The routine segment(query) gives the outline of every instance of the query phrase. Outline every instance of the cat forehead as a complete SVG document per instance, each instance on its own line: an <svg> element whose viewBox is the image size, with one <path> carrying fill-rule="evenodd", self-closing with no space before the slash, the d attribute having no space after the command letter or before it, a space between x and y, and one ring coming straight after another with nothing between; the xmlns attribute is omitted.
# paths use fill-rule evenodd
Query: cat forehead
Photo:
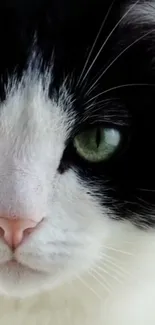
<svg viewBox="0 0 155 325"><path fill-rule="evenodd" d="M49 67L54 80L53 85L55 89L61 87L67 75L71 81L67 88L78 97L83 100L81 89L79 93L72 81L77 81L88 58L92 47L103 22L103 27L95 46L94 51L88 63L87 68L89 72L86 77L89 84L106 65L110 60L113 61L114 56L120 55L122 49L121 44L128 42L127 48L132 41L132 31L126 36L123 27L127 21L127 17L131 17L131 14L136 15L141 5L141 12L144 4L144 12L146 7L143 1L127 1L117 0L112 2L109 0L104 1L98 0L73 1L69 0L64 1L60 0L45 1L41 0L35 1L14 1L8 1L0 3L0 39L1 43L0 64L0 96L2 100L5 99L8 80L13 79L14 74L19 81L27 69L30 61L36 64L36 51L40 56L42 63L36 67L40 73L45 72ZM116 64L112 65L114 69L108 69L106 72L106 78L100 78L97 89L98 93L102 90L112 86L112 82L116 84L124 82L126 72L129 80L131 71L125 71L128 62L125 62L123 67L122 60L116 60ZM135 56L135 64L133 68L135 71L135 75L139 73ZM136 33L135 38L140 37ZM48 89L48 83L45 88ZM102 47L105 42L104 49ZM51 97L54 94L50 93ZM136 48L135 45L132 49ZM121 26L122 28L116 28ZM80 102L78 110L81 104Z"/></svg>
<svg viewBox="0 0 155 325"><path fill-rule="evenodd" d="M0 126L2 130L9 125L23 122L24 124L27 123L31 124L32 120L32 131L38 127L44 123L45 134L48 129L51 129L51 123L54 134L59 128L60 132L63 127L66 131L66 133L69 132L72 127L75 116L74 112L71 107L72 107L72 97L66 87L65 82L60 85L59 92L59 96L54 96L50 99L49 92L49 88L52 81L52 69L48 70L45 70L43 74L40 74L39 65L39 61L36 57L34 60L30 60L28 68L23 74L20 80L15 73L12 77L8 78L6 85L5 92L6 93L5 100L1 102L0 109ZM35 59L35 67L33 65Z"/></svg>
<svg viewBox="0 0 155 325"><path fill-rule="evenodd" d="M20 69L24 68L31 50L32 46L37 36L38 41L37 44L40 51L47 61L51 56L54 49L56 52L57 62L61 67L66 64L68 68L72 68L75 63L77 64L86 56L88 48L91 46L106 15L111 5L111 0L102 1L100 0L68 0L64 1L60 0L45 1L41 0L36 1L24 0L20 1L16 0L7 2L2 1L0 5L0 36L1 48L0 73L13 72L19 65ZM121 0L117 0L112 7L111 14L108 21L108 25L112 25L120 19L120 9L124 2ZM105 35L109 30L106 31L107 27L105 23ZM133 3L132 1L128 1L127 4Z"/></svg>

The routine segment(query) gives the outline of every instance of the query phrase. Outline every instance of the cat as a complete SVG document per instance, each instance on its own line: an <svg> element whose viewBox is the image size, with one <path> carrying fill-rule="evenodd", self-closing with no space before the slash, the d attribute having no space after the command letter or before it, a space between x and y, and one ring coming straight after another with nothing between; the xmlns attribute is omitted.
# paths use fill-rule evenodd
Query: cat
<svg viewBox="0 0 155 325"><path fill-rule="evenodd" d="M155 160L154 156L155 140L154 128L155 114L155 0L19 0L2 0L0 4L0 251L0 325L35 325L155 325Z"/></svg>

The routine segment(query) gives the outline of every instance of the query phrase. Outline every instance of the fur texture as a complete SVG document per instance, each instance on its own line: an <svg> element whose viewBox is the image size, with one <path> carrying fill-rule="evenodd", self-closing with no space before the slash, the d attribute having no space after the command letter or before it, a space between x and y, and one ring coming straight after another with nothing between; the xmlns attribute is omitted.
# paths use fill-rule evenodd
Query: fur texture
<svg viewBox="0 0 155 325"><path fill-rule="evenodd" d="M0 321L2 325L14 324L19 325L80 325L153 325L155 321L154 303L155 293L154 285L155 263L154 255L155 247L155 176L154 169L155 161L153 149L155 145L154 128L155 77L154 73L155 1L140 1L60 0L7 1L0 3L0 40L1 44L0 77L0 216L7 218L30 218L36 221L42 220L40 227L26 237L22 244L13 252L6 244L1 233L0 244ZM116 154L106 162L90 163L80 157L73 145L74 137L84 130L98 126L116 128L121 136L121 144Z"/></svg>

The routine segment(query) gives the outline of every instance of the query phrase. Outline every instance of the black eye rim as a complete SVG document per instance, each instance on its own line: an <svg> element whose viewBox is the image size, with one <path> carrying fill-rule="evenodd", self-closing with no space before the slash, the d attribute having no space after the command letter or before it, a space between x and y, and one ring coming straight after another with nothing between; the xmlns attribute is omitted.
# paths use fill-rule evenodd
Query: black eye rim
<svg viewBox="0 0 155 325"><path fill-rule="evenodd" d="M96 121L93 123L88 123L81 125L79 125L75 126L75 128L72 132L70 137L68 138L67 143L74 140L74 138L82 133L89 132L93 130L94 129L115 129L121 133L126 133L126 131L130 128L131 128L130 126L125 124L125 125L117 123L101 122L96 122Z"/></svg>
<svg viewBox="0 0 155 325"><path fill-rule="evenodd" d="M92 126L92 124L85 127L77 128L73 129L73 130L68 138L65 143L65 148L63 153L61 159L58 169L59 173L62 174L67 170L73 167L74 166L76 166L76 168L81 168L86 170L88 168L95 169L99 167L109 166L115 167L115 163L119 163L119 161L121 162L123 158L126 154L130 147L130 144L132 140L134 132L133 127L130 125L120 125L113 123L101 123L97 124L95 122ZM85 159L79 155L74 145L74 140L76 136L82 132L84 132L96 127L109 128L114 128L118 130L120 132L121 136L120 142L118 147L117 147L115 151L109 158L102 161L95 162L91 162Z"/></svg>

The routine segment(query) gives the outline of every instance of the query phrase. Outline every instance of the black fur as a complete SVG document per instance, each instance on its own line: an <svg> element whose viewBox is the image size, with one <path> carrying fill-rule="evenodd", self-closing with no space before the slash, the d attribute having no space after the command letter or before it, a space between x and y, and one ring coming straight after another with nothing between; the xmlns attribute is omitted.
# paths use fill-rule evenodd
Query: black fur
<svg viewBox="0 0 155 325"><path fill-rule="evenodd" d="M95 39L103 21L113 1L111 0L6 0L0 2L0 94L2 102L6 97L5 88L8 78L15 73L20 78L27 67L29 59L35 48L42 58L41 72L54 61L53 74L54 78L49 90L49 96L57 95L65 77L67 77L69 91L73 98L72 110L76 110L77 116L75 128L67 142L65 151L58 171L63 172L74 166L82 179L92 188L94 187L94 195L100 196L101 204L110 206L110 216L118 218L127 218L139 226L155 226L155 157L154 153L155 143L155 69L154 65L155 41L155 26L142 18L136 25L136 19L132 20L131 11L129 20L123 19L111 36L100 53L95 63L82 84L78 82L81 73ZM95 125L117 127L122 134L122 141L120 149L112 159L104 163L96 164L90 164L81 159L74 150L72 140L75 133ZM132 5L136 1L115 0L95 46L85 73L111 31L127 10L127 5ZM90 94L86 95L87 91L100 75L117 56L119 56L100 79ZM91 98L111 88L119 87L96 97L96 103L93 110L87 107L91 105ZM111 99L102 105L97 103L107 99ZM143 0L138 1L143 4Z"/></svg>

